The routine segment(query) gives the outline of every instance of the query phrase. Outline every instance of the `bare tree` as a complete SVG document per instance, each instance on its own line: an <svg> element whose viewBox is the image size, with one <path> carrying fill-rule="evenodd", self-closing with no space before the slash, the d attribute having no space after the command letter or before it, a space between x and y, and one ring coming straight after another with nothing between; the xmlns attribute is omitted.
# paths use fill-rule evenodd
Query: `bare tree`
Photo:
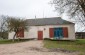
<svg viewBox="0 0 85 55"><path fill-rule="evenodd" d="M7 20L8 24L8 27L9 31L15 32L14 36L13 37L13 42L15 38L15 35L16 37L18 32L20 32L18 31L22 29L27 30L27 24L26 20L20 19L20 18L8 17L8 22Z"/></svg>
<svg viewBox="0 0 85 55"><path fill-rule="evenodd" d="M7 21L7 17L3 15L0 17L1 22L0 20L0 37L4 39L8 37L9 36L4 35L7 33L7 25L6 27L7 24L6 19Z"/></svg>
<svg viewBox="0 0 85 55"><path fill-rule="evenodd" d="M54 5L55 9L55 11L57 11L61 14L66 13L70 16L71 16L72 19L73 17L74 22L78 24L80 24L80 26L85 27L85 0L52 0L51 3L52 4ZM84 29L85 29L85 28L84 27Z"/></svg>

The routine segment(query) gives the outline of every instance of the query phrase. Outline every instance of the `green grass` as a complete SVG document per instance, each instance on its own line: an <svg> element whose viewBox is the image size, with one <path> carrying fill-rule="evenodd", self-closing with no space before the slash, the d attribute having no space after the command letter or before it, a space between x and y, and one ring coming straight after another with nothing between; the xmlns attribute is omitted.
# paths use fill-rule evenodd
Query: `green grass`
<svg viewBox="0 0 85 55"><path fill-rule="evenodd" d="M17 40L19 39L15 39L14 43L12 40L3 39L5 40L0 40L0 44L7 44L18 43L28 41L28 39L20 39L20 41Z"/></svg>
<svg viewBox="0 0 85 55"><path fill-rule="evenodd" d="M71 51L76 51L85 52L85 39L79 39L75 41L57 41L53 40L55 41L51 40L44 40L44 47L49 48L59 48Z"/></svg>

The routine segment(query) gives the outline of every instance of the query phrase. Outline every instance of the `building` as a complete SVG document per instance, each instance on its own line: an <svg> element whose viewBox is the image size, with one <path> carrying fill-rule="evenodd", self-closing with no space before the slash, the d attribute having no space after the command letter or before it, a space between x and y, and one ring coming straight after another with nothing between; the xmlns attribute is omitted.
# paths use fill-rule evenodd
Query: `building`
<svg viewBox="0 0 85 55"><path fill-rule="evenodd" d="M75 40L75 27L74 29L75 24L71 22L61 19L63 18L58 17L55 17L51 18L42 18L38 19L40 18L34 19L29 19L25 20L28 22L28 27L29 31L23 31L19 33L21 34L18 34L24 38L24 39L35 38L39 40L43 40L45 38L55 39L68 40ZM9 35L9 39L12 39L14 34L14 32L10 32Z"/></svg>
<svg viewBox="0 0 85 55"><path fill-rule="evenodd" d="M75 33L76 37L76 38L81 39L85 39L85 32L77 32Z"/></svg>

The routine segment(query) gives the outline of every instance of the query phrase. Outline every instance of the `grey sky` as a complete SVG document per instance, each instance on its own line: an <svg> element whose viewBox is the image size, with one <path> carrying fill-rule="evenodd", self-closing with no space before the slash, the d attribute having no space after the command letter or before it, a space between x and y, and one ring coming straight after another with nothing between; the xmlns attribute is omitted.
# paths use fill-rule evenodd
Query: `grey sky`
<svg viewBox="0 0 85 55"><path fill-rule="evenodd" d="M0 15L5 15L14 16L21 17L34 18L36 14L37 19L38 18L42 18L43 17L43 13L44 13L44 17L53 17L57 16L57 13L52 11L54 10L53 7L49 4L47 4L51 1L49 0L0 0Z"/></svg>

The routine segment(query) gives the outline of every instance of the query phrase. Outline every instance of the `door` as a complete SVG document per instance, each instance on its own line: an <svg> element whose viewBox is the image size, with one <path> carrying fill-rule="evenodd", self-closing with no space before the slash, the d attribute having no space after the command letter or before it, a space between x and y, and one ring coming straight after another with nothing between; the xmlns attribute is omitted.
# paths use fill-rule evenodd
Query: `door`
<svg viewBox="0 0 85 55"><path fill-rule="evenodd" d="M68 28L67 27L63 27L63 34L64 38L68 38Z"/></svg>
<svg viewBox="0 0 85 55"><path fill-rule="evenodd" d="M38 40L43 40L43 31L38 31Z"/></svg>
<svg viewBox="0 0 85 55"><path fill-rule="evenodd" d="M17 32L17 37L23 38L24 36L24 29L22 29Z"/></svg>
<svg viewBox="0 0 85 55"><path fill-rule="evenodd" d="M63 37L63 29L61 28L54 28L54 38L59 39Z"/></svg>
<svg viewBox="0 0 85 55"><path fill-rule="evenodd" d="M52 38L54 37L54 28L49 28L49 37Z"/></svg>

